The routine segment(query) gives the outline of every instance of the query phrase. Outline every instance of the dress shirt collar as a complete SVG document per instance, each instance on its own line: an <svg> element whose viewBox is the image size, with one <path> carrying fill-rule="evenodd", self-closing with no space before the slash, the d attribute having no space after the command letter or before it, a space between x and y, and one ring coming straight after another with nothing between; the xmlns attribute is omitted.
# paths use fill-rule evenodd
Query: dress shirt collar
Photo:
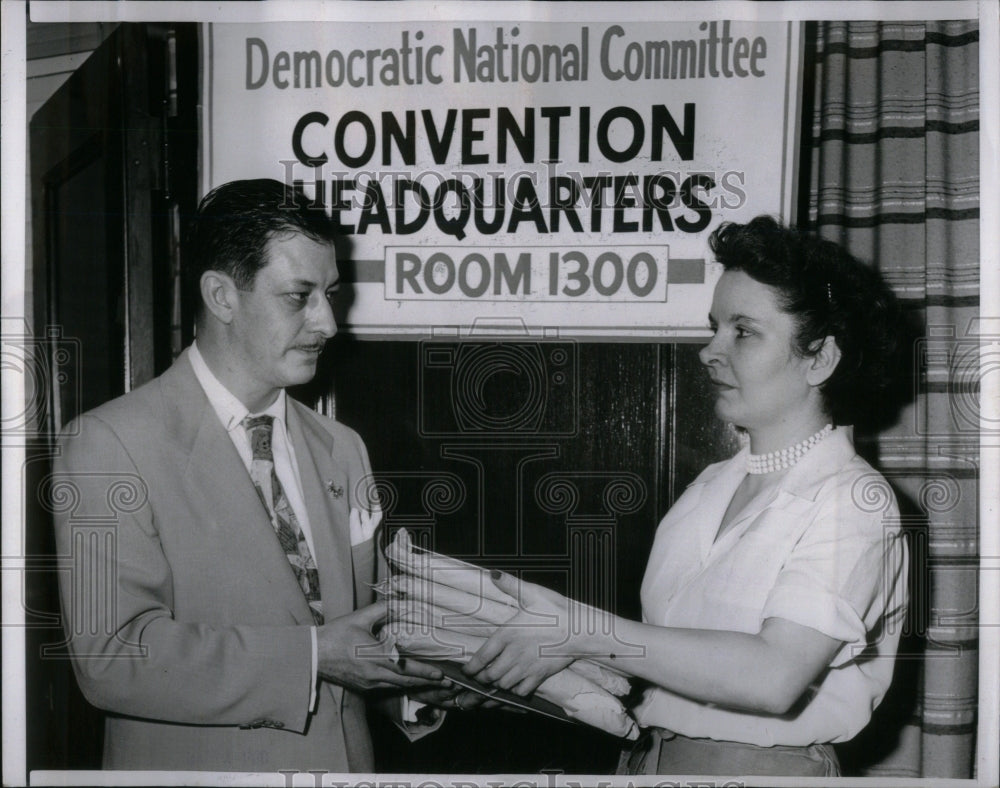
<svg viewBox="0 0 1000 788"><path fill-rule="evenodd" d="M190 347L189 358L195 375L205 392L206 396L219 418L224 428L229 432L242 427L243 420L248 415L270 415L283 424L285 423L286 395L284 388L280 391L278 396L272 404L258 414L250 414L245 405L221 383L208 366L194 341Z"/></svg>

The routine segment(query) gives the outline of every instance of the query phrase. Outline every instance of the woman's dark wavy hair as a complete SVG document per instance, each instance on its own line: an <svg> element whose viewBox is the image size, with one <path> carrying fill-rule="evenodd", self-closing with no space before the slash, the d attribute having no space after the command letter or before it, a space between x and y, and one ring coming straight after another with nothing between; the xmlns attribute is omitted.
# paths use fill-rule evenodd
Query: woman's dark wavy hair
<svg viewBox="0 0 1000 788"><path fill-rule="evenodd" d="M833 335L842 354L836 370L821 387L824 407L836 425L869 423L873 410L885 401L899 374L901 319L898 301L877 271L854 258L837 244L798 229L783 226L769 216L758 216L746 224L724 223L710 235L709 246L726 270L742 271L752 278L779 291L782 308L797 320L796 352L807 357L816 353L823 338Z"/></svg>
<svg viewBox="0 0 1000 788"><path fill-rule="evenodd" d="M202 304L198 289L201 276L207 270L224 272L233 279L237 287L243 290L252 289L257 272L267 264L266 251L268 242L273 238L299 233L319 243L334 244L336 240L334 228L325 210L307 197L301 188L290 186L273 179L253 179L228 182L213 189L202 200L188 228L187 274L193 300L200 311Z"/></svg>

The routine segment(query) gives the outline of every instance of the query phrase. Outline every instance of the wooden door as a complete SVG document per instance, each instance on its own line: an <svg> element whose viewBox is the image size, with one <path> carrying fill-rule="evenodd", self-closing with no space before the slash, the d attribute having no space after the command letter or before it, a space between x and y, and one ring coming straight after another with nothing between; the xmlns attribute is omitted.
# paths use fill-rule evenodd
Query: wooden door
<svg viewBox="0 0 1000 788"><path fill-rule="evenodd" d="M195 26L120 25L34 116L30 124L33 230L34 333L47 389L38 438L28 449L26 471L26 553L30 557L25 589L29 621L27 665L28 697L27 763L29 768L92 768L100 765L102 717L79 696L62 643L56 576L64 561L54 554L49 507L36 491L49 470L55 437L73 417L145 382L167 367L186 327L178 296L180 216L195 198L196 169L197 37Z"/></svg>

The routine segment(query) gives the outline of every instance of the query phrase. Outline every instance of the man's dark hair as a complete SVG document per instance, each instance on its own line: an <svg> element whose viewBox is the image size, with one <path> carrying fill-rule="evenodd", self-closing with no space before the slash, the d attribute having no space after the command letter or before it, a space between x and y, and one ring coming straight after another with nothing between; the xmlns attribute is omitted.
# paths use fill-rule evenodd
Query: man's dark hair
<svg viewBox="0 0 1000 788"><path fill-rule="evenodd" d="M301 189L270 179L255 179L229 182L216 187L203 198L189 227L186 266L189 285L199 315L203 306L199 291L199 283L203 272L211 270L227 273L241 290L252 289L257 272L267 264L267 244L273 238L301 234L319 243L333 244L335 240L334 228L324 209L313 202Z"/></svg>
<svg viewBox="0 0 1000 788"><path fill-rule="evenodd" d="M869 411L875 408L892 387L899 372L901 313L893 292L874 268L862 263L837 244L798 229L783 226L769 216L758 216L746 224L724 223L710 235L709 245L726 270L737 270L778 291L783 309L794 317L797 327L794 350L804 358L816 354L824 337L833 335L842 354L836 370L820 388L825 409L835 424L864 424L871 421Z"/></svg>

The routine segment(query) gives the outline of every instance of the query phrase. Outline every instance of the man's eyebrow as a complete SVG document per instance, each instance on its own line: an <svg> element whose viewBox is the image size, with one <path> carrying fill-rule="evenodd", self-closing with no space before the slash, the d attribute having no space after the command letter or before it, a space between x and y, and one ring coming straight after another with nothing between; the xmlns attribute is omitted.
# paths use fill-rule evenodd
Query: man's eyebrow
<svg viewBox="0 0 1000 788"><path fill-rule="evenodd" d="M304 288L314 289L318 287L319 283L314 280L302 278L297 278L292 280L288 284L288 286L293 287L306 287ZM337 279L326 286L327 291L332 288L339 287L340 283L340 279Z"/></svg>
<svg viewBox="0 0 1000 788"><path fill-rule="evenodd" d="M301 287L314 288L317 286L317 282L309 279L299 278L291 280L288 284L288 286L296 286Z"/></svg>

